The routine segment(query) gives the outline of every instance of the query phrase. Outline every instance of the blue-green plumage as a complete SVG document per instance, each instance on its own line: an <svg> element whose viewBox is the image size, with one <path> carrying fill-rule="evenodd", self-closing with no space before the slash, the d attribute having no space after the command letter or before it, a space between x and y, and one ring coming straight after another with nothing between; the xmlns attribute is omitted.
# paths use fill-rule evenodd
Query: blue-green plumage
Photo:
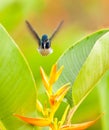
<svg viewBox="0 0 109 130"><path fill-rule="evenodd" d="M48 40L48 36L46 34L42 35L42 36L41 40L44 41Z"/></svg>
<svg viewBox="0 0 109 130"><path fill-rule="evenodd" d="M35 31L31 25L27 20L26 23L30 31L37 41L39 46L38 51L44 56L49 54L53 52L52 48L51 47L51 41L60 28L63 23L63 22L62 20L56 29L53 33L49 39L48 36L49 35L44 34L44 36L43 34L41 38L40 38L36 31Z"/></svg>

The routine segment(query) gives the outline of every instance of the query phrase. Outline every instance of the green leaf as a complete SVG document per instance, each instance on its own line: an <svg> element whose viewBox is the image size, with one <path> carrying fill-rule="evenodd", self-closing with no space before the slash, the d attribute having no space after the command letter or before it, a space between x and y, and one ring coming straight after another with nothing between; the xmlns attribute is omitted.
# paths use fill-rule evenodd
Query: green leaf
<svg viewBox="0 0 109 130"><path fill-rule="evenodd" d="M109 126L109 121L108 123L109 117L109 102L108 104L109 98L109 70L103 77L101 81L97 84L98 91L100 96L99 95L101 106L101 111L105 112L104 113L104 115L102 119L102 125L103 123L102 128L104 130L108 130Z"/></svg>
<svg viewBox="0 0 109 130"><path fill-rule="evenodd" d="M8 130L18 130L16 129L22 130L26 129L27 130L33 130L33 127L21 121L12 115L15 113L27 116L32 116L34 117L36 113L35 111L36 97L36 91L35 82L33 78L33 76L27 63L23 55L16 44L15 43L3 27L0 24L0 121L3 126Z"/></svg>
<svg viewBox="0 0 109 130"><path fill-rule="evenodd" d="M72 93L74 104L76 105L86 97L94 87L96 84L101 78L104 74L109 68L109 32L107 33L97 40L88 57L77 77L75 83L74 81Z"/></svg>
<svg viewBox="0 0 109 130"><path fill-rule="evenodd" d="M86 37L80 41L75 44L75 45L70 48L62 55L58 61L58 65L59 67L63 65L64 65L64 69L62 74L59 79L59 80L56 85L58 87L60 87L63 83L70 82L73 90L74 91L73 94L73 98L75 99L72 99L72 91L70 90L66 97L67 98L69 103L71 104L77 104L81 99L82 98L83 98L85 93L87 93L88 89L88 88L84 87L86 88L81 88L81 80L82 79L76 80L78 78L77 77L84 65L87 60L87 59L92 51L94 46L96 45L96 41L101 37L107 32L109 31L109 30L102 30L97 32L96 32ZM83 70L83 76L85 73L83 68ZM93 71L95 71L93 67L92 67ZM73 85L74 83L74 81L76 85ZM82 82L85 82L84 79ZM78 92L81 91L81 94ZM76 86L78 84L79 87ZM95 66L98 65L97 63ZM93 58L96 56L92 55L94 56ZM91 87L90 84L89 86ZM95 60L97 60L96 58ZM91 65L93 66L93 64ZM75 82L75 81L75 80L77 81ZM82 74L81 75L82 77ZM88 77L87 78L88 80ZM77 95L79 96L76 96ZM73 102L74 100L74 103Z"/></svg>

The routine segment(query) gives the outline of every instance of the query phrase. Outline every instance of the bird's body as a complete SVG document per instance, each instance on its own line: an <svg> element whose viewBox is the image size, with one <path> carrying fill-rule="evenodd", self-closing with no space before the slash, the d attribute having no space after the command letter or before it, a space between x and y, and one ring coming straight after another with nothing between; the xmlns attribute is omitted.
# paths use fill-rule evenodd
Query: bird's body
<svg viewBox="0 0 109 130"><path fill-rule="evenodd" d="M46 34L42 35L41 39L38 35L37 32L36 32L28 21L26 21L26 23L30 31L37 41L38 43L38 47L39 45L38 50L42 56L45 56L52 53L53 51L51 47L51 41L52 39L60 28L63 23L63 21L59 24L57 28L54 32L50 38L49 39L47 34L46 36Z"/></svg>
<svg viewBox="0 0 109 130"><path fill-rule="evenodd" d="M53 51L51 47L51 43L50 40L49 40L47 35L45 34L43 35L42 36L40 46L39 45L38 51L39 51L41 55L45 56L52 53Z"/></svg>
<svg viewBox="0 0 109 130"><path fill-rule="evenodd" d="M49 40L47 35L45 33L43 36L42 34L41 42L41 46L40 44L41 48L46 49L50 48L50 40Z"/></svg>

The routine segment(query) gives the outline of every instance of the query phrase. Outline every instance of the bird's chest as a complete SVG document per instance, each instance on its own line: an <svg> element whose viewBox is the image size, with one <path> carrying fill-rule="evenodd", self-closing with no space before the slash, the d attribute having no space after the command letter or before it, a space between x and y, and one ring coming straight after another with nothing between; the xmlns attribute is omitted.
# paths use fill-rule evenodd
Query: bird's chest
<svg viewBox="0 0 109 130"><path fill-rule="evenodd" d="M46 56L52 53L53 51L51 47L47 49L46 48L42 49L44 48L38 48L38 52L43 56Z"/></svg>

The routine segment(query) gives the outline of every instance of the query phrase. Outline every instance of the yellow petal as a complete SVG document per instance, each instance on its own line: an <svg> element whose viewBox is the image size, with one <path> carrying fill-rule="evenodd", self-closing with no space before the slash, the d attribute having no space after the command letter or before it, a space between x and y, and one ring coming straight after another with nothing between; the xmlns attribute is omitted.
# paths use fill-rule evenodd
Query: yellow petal
<svg viewBox="0 0 109 130"><path fill-rule="evenodd" d="M59 77L62 72L62 71L64 67L65 66L61 66L61 67L57 72L57 64L54 64L51 71L50 75L50 79L49 82L50 86L54 85L52 84L56 82L56 81Z"/></svg>
<svg viewBox="0 0 109 130"><path fill-rule="evenodd" d="M66 109L67 110L65 110L60 123L60 127L63 125L66 119L68 111L70 106L68 105Z"/></svg>
<svg viewBox="0 0 109 130"><path fill-rule="evenodd" d="M69 88L70 84L71 83L67 83L63 85L55 94L55 98L57 99L61 97L62 95L65 96L63 94L67 92L68 91L70 87Z"/></svg>
<svg viewBox="0 0 109 130"><path fill-rule="evenodd" d="M97 121L102 115L102 113L100 116L95 119L95 120L83 123L77 124L66 125L62 126L60 130L83 130L95 124Z"/></svg>
<svg viewBox="0 0 109 130"><path fill-rule="evenodd" d="M50 76L50 78L49 83L51 87L55 81L56 77L57 66L58 65L54 64L51 71Z"/></svg>
<svg viewBox="0 0 109 130"><path fill-rule="evenodd" d="M62 88L60 88L58 92L57 91L56 95L54 95L50 96L50 98L51 110L52 110L50 115L50 119L52 119L55 113L62 101L65 95L69 89L68 85L69 87L69 84L65 84Z"/></svg>
<svg viewBox="0 0 109 130"><path fill-rule="evenodd" d="M40 67L40 71L41 73L42 79L44 86L49 94L50 92L51 94L50 90L49 83L45 73L42 67Z"/></svg>
<svg viewBox="0 0 109 130"><path fill-rule="evenodd" d="M58 80L58 79L62 72L64 68L64 66L60 66L62 67L56 72L56 76L55 81Z"/></svg>
<svg viewBox="0 0 109 130"><path fill-rule="evenodd" d="M66 83L68 84L63 85L55 94L50 97L50 102L52 106L56 104L55 103L59 102L57 103L61 102L65 95L69 89L69 87L70 83Z"/></svg>
<svg viewBox="0 0 109 130"><path fill-rule="evenodd" d="M37 100L36 103L36 107L38 111L43 113L43 107L39 100Z"/></svg>
<svg viewBox="0 0 109 130"><path fill-rule="evenodd" d="M41 126L49 126L51 122L49 119L43 118L31 118L22 116L15 114L13 115L28 123L32 125L43 127Z"/></svg>

